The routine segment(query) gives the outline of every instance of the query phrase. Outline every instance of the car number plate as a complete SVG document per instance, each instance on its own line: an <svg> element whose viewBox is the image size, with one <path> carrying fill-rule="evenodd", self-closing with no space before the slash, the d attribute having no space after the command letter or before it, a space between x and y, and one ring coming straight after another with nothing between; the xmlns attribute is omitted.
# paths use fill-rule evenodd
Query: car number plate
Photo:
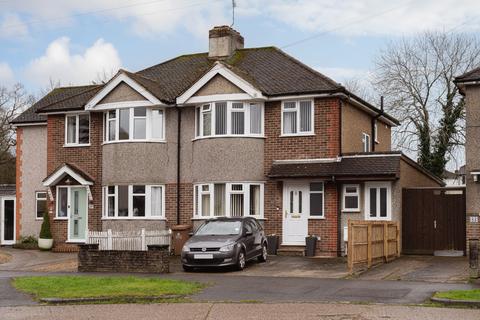
<svg viewBox="0 0 480 320"><path fill-rule="evenodd" d="M213 259L213 254L194 254L194 259Z"/></svg>

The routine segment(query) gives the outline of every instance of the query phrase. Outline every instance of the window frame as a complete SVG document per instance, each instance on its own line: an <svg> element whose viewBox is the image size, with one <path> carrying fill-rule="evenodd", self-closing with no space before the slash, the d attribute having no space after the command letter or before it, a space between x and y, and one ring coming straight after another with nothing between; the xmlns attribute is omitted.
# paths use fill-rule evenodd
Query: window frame
<svg viewBox="0 0 480 320"><path fill-rule="evenodd" d="M371 152L372 149L371 144L371 136L368 134L364 132L362 132L362 142L363 152ZM367 143L368 140L368 145Z"/></svg>
<svg viewBox="0 0 480 320"><path fill-rule="evenodd" d="M103 198L102 205L102 220L165 220L165 184L130 184L128 185L107 185L102 187ZM128 215L123 217L118 217L118 193L119 195L118 188L120 186L128 186ZM152 215L151 200L151 191L152 187L156 187L161 188L161 215ZM145 216L133 216L133 196L145 196ZM114 187L114 197L115 205L114 216L108 216L108 198L113 196L108 193L108 187ZM133 185L138 186L145 186L145 194L133 193Z"/></svg>
<svg viewBox="0 0 480 320"><path fill-rule="evenodd" d="M378 127L377 120L375 120L374 125L374 143L378 144L379 143L378 136Z"/></svg>
<svg viewBox="0 0 480 320"><path fill-rule="evenodd" d="M364 216L365 220L388 221L392 221L392 187L391 182L366 182L364 189L364 204L365 212ZM375 217L370 217L370 199L369 190L372 189L376 189L377 194L376 201L377 212ZM387 188L386 197L386 208L387 210L386 217L380 217L380 188Z"/></svg>
<svg viewBox="0 0 480 320"><path fill-rule="evenodd" d="M220 217L231 217L231 194L243 194L243 213L242 217L252 217L258 219L264 219L264 182L212 182L210 183L200 183L194 184L193 201L193 219L195 220L212 219ZM224 201L225 207L225 215L221 216L215 216L214 207L215 201L214 184L225 184L225 197ZM252 185L256 185L260 187L260 215L249 215L250 211L250 188ZM210 214L207 216L202 215L201 208L202 210L202 194L204 194L209 192L210 198ZM237 190L232 190L232 185L241 185L243 186L241 191ZM209 185L209 191L202 191L202 186L206 186Z"/></svg>
<svg viewBox="0 0 480 320"><path fill-rule="evenodd" d="M166 143L166 109L162 107L148 107L142 106L140 107L122 107L106 110L103 113L104 130L103 139L104 144L137 142L155 142ZM125 109L129 109L129 139L119 140L120 119L119 111ZM152 112L155 110L160 110L163 112L162 121L162 138L152 138ZM137 139L134 137L135 131L135 118L145 118L146 121L145 126L145 139ZM109 138L109 134L110 122L112 122L115 121L115 139L111 140ZM135 116L135 108L146 108L146 116ZM115 118L108 119L108 116L111 111L115 111Z"/></svg>
<svg viewBox="0 0 480 320"><path fill-rule="evenodd" d="M71 186L59 185L60 186L56 186L56 190L55 199L56 205L55 220L67 220L69 219L68 215L69 207L68 209L69 204L69 200L70 194L69 196ZM67 209L66 216L60 216L58 215L59 211L59 204L60 206L59 199L59 189L60 189L63 188L67 190L66 196L67 198Z"/></svg>
<svg viewBox="0 0 480 320"><path fill-rule="evenodd" d="M314 128L315 120L314 121L315 113L315 108L314 99L299 99L297 100L282 100L281 105L281 116L280 137L311 136L315 135L315 126ZM310 122L311 130L309 131L300 131L301 126L300 107L300 103L307 101L311 103L311 113L310 118L311 124ZM284 133L284 112L295 112L297 116L296 117L296 133ZM289 109L285 109L285 103L295 102L295 108Z"/></svg>
<svg viewBox="0 0 480 320"><path fill-rule="evenodd" d="M308 219L325 219L325 182L323 181L317 181L313 180L307 182L308 192ZM311 212L311 204L310 206L311 200L311 196L312 192L314 194L322 194L322 215L312 215ZM322 191L312 191L311 188L311 184L314 183L321 183L322 185Z"/></svg>
<svg viewBox="0 0 480 320"><path fill-rule="evenodd" d="M200 104L195 107L195 136L193 140L222 137L247 137L264 138L264 127L265 107L263 102L247 101L236 101L232 100L230 101L218 101ZM216 103L226 103L226 134L216 134ZM260 133L251 133L251 118L250 109L252 105L260 105ZM236 112L244 114L244 134L236 134L232 133L233 126L232 123L232 114ZM210 126L211 128L210 135L204 136L203 117L204 112L211 112ZM232 104L242 103L243 107L241 108L232 108ZM203 111L203 106L210 105L210 111Z"/></svg>
<svg viewBox="0 0 480 320"><path fill-rule="evenodd" d="M86 147L91 145L91 138L90 140L91 132L91 118L90 113L86 112L81 112L79 113L66 113L65 115L64 126L64 147ZM79 119L81 115L88 115L89 125L89 132L88 139L89 139L88 143L79 143L80 138L79 136L80 130ZM75 142L71 143L68 142L68 118L71 117L75 117L76 121L75 130L76 137Z"/></svg>
<svg viewBox="0 0 480 320"><path fill-rule="evenodd" d="M48 211L48 192L46 191L35 191L35 220L43 220L43 215L42 217L38 217L38 201L45 201L45 206ZM39 193L43 193L45 194L45 198L39 198L38 194L41 194Z"/></svg>
<svg viewBox="0 0 480 320"><path fill-rule="evenodd" d="M360 185L358 184L344 184L342 188L342 211L345 212L360 212ZM348 196L351 197L356 196L357 198L357 207L355 208L346 208L346 202L345 198ZM348 188L352 188L353 187L357 188L355 193L347 193L346 189Z"/></svg>

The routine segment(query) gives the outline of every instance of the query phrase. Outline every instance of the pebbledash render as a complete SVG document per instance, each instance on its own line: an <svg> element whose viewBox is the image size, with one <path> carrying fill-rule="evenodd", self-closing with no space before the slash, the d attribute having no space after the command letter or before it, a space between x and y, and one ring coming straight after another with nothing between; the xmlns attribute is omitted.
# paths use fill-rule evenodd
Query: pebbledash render
<svg viewBox="0 0 480 320"><path fill-rule="evenodd" d="M274 47L244 48L243 36L229 27L214 27L209 33L209 52L183 55L135 73L121 70L106 84L54 89L14 121L23 140L18 146L17 218L25 228L17 230L20 236L34 231L39 207L47 205L52 221L55 251L76 250L75 244L84 242L88 230L158 230L181 224L196 226L205 219L221 216L252 216L259 219L269 234L279 234L283 248L302 248L308 235L317 235L317 256L337 256L344 252L345 229L348 219L390 220L401 221L401 189L408 186L424 187L439 186L442 182L399 152L391 152L391 128L399 122L383 111L353 94L337 83ZM35 155L35 146L43 149Z"/></svg>

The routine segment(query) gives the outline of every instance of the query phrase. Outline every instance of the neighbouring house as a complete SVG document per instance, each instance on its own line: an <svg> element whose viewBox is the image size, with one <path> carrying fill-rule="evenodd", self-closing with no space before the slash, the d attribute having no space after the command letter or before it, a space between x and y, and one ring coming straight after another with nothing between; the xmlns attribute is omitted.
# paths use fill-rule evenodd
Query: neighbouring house
<svg viewBox="0 0 480 320"><path fill-rule="evenodd" d="M19 227L19 222L15 220L17 216L16 217L15 210L15 185L9 184L0 184L0 245L11 245L15 243L16 239L16 231Z"/></svg>
<svg viewBox="0 0 480 320"><path fill-rule="evenodd" d="M452 187L465 186L465 166L461 166L461 167L453 172L450 171L445 169L444 172L443 176L443 180L446 186L448 187Z"/></svg>
<svg viewBox="0 0 480 320"><path fill-rule="evenodd" d="M442 181L399 152L391 151L391 128L399 122L385 112L350 92L342 86L275 47L244 48L244 38L230 27L222 26L209 31L209 52L180 56L134 73L121 70L106 84L54 89L14 121L20 136L17 182L17 214L22 224L34 230L38 214L38 199L47 199L56 251L75 249L73 245L85 241L86 230L106 230L161 229L180 224L198 225L205 219L221 216L254 216L262 222L267 233L280 235L283 248L303 248L306 235L318 235L317 255L336 256L343 253L345 236L344 227L349 219L384 220L401 221L401 190L406 187L439 187Z"/></svg>
<svg viewBox="0 0 480 320"><path fill-rule="evenodd" d="M480 68L476 68L462 75L455 78L455 82L465 100L466 118L465 154L466 162L464 172L466 184L466 213L467 217L466 221L466 225L467 246L469 239L480 239L480 157L478 156L480 153L480 94Z"/></svg>

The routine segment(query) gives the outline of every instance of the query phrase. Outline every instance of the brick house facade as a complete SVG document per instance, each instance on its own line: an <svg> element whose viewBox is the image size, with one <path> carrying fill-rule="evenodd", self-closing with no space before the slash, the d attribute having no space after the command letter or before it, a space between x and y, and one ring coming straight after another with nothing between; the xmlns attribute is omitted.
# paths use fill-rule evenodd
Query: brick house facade
<svg viewBox="0 0 480 320"><path fill-rule="evenodd" d="M180 224L198 225L206 219L224 215L228 216L251 215L260 220L268 234L278 234L284 247L303 247L306 235L317 235L317 256L340 256L343 250L342 233L346 219L356 214L357 218L401 219L400 206L392 198L397 186L402 185L400 170L404 155L390 152L390 131L398 122L383 111L349 92L342 86L273 47L243 49L243 37L229 27L218 27L210 31L210 52L183 56L134 73L122 70L104 85L60 88L51 92L16 120L19 134L33 121L47 124L47 140L46 173L43 184L48 193L48 202L56 250L70 250L83 241L82 215L86 212L87 230L116 230L161 229ZM425 178L421 186L440 185L439 180L419 168L414 173ZM375 194L379 206L362 196L367 191ZM347 197L350 205L357 204L355 210L344 210ZM66 192L62 201L57 193L59 187ZM221 37L226 37L231 46L223 47ZM78 142L88 134L89 142ZM19 163L17 167L21 174L23 164ZM85 207L82 203L83 198L88 199ZM345 198L345 189L351 193Z"/></svg>

